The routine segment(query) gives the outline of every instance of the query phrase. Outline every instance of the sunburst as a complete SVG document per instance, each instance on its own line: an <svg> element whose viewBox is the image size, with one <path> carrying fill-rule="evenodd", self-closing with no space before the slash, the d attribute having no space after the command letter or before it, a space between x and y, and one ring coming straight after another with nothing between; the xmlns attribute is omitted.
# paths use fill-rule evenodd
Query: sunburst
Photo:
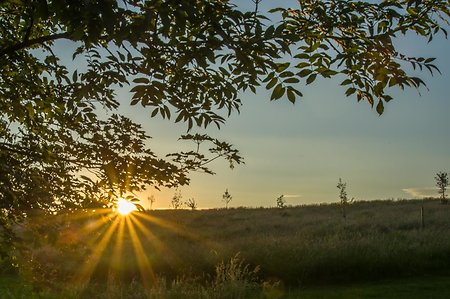
<svg viewBox="0 0 450 299"><path fill-rule="evenodd" d="M118 213L123 216L127 216L128 215L134 211L137 211L137 206L131 202L123 198L118 198L116 204L117 207L116 208L117 213Z"/></svg>

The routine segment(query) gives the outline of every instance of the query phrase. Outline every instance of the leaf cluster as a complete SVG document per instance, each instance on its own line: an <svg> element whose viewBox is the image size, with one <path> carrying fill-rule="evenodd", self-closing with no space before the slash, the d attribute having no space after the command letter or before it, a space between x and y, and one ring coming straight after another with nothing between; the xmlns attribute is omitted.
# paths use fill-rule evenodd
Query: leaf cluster
<svg viewBox="0 0 450 299"><path fill-rule="evenodd" d="M423 80L409 74L406 69L408 63L413 69L428 70L431 75L439 71L432 58L413 57L398 51L393 42L398 37L412 34L425 38L430 43L439 32L447 37L448 18L450 14L448 1L427 1L395 0L371 2L364 1L327 0L323 1L305 0L299 2L299 9L275 9L274 11L282 13L286 27L285 31L289 38L293 36L294 57L298 59L298 63L291 66L292 70L300 80L304 79L306 84L314 82L318 76L328 78L337 75L344 75L341 85L346 88L345 96L355 95L358 101L365 100L372 106L376 105L376 111L381 115L384 111L384 104L393 99L387 92L390 87L412 87L417 89L426 84ZM269 82L269 87L276 83Z"/></svg>

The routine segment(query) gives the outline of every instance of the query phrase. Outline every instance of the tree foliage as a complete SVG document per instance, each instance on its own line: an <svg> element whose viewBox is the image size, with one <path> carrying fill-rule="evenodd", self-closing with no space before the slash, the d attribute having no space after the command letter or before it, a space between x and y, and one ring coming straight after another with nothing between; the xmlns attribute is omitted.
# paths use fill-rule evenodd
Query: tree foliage
<svg viewBox="0 0 450 299"><path fill-rule="evenodd" d="M206 164L222 156L233 166L242 162L239 152L227 143L193 131L213 124L220 127L231 113L238 112L241 105L240 94L247 89L255 93L260 85L271 91L271 101L285 97L292 102L302 96L301 89L319 76L327 78L339 75L347 96L355 94L358 101L365 100L381 114L385 103L392 99L388 93L390 87L419 87L425 84L421 79L411 76L408 67L437 71L432 58L412 57L395 49L393 39L412 33L431 41L437 33L446 33L450 2L441 0L390 0L377 2L332 0L302 0L292 9L274 8L270 14L260 12L257 0L253 11L243 11L228 1L216 0L141 0L89 0L85 1L5 0L0 5L0 220L3 226L26 215L30 210L39 209L50 212L111 205L117 196L142 190L149 186L177 186L189 183L188 173L197 170L212 173ZM158 117L184 123L189 132L180 138L184 141L193 141L193 151L172 153L164 157L157 157L149 147L149 135L138 124L116 112L119 105L139 105L149 110L149 117ZM129 88L130 99L117 97L117 88ZM275 24L269 18L275 13L282 19ZM206 142L211 147L206 152L201 149Z"/></svg>
<svg viewBox="0 0 450 299"><path fill-rule="evenodd" d="M430 43L436 34L441 33L447 36L447 32L443 26L448 24L448 18L450 14L448 1L416 0L387 0L374 3L367 1L353 1L331 0L322 1L307 0L299 2L299 9L273 9L283 14L286 31L296 36L293 56L301 61L293 67L298 76L306 79L306 84L312 83L318 75L326 78L339 74L344 75L341 85L346 86L345 96L356 94L357 101L366 100L372 107L376 102L376 110L381 115L384 110L384 104L393 98L386 91L391 87L411 87L418 88L426 83L421 79L410 75L405 68L405 63L411 65L413 69L427 70L432 74L440 70L433 64L434 58L412 57L399 51L394 45L394 39L411 33L426 38Z"/></svg>

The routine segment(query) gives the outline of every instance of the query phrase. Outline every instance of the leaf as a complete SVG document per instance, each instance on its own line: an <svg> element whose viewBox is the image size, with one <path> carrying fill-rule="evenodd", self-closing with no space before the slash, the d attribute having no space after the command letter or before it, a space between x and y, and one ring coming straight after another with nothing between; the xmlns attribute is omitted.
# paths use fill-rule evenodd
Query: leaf
<svg viewBox="0 0 450 299"><path fill-rule="evenodd" d="M294 76L294 73L290 71L285 71L281 73L280 73L279 77L283 78L287 77L291 77Z"/></svg>
<svg viewBox="0 0 450 299"><path fill-rule="evenodd" d="M289 101L294 104L296 99L295 93L291 90L293 89L287 89L287 96Z"/></svg>
<svg viewBox="0 0 450 299"><path fill-rule="evenodd" d="M275 35L280 35L286 27L286 24L283 23L281 24L277 27L275 31Z"/></svg>
<svg viewBox="0 0 450 299"><path fill-rule="evenodd" d="M286 70L290 65L290 63L288 62L284 63L277 63L277 67L276 68L278 72L282 72Z"/></svg>
<svg viewBox="0 0 450 299"><path fill-rule="evenodd" d="M301 77L305 77L312 73L313 71L310 69L304 69L297 74Z"/></svg>
<svg viewBox="0 0 450 299"><path fill-rule="evenodd" d="M344 86L352 83L352 80L350 79L346 79L340 84Z"/></svg>
<svg viewBox="0 0 450 299"><path fill-rule="evenodd" d="M132 81L135 83L148 84L150 81L146 78L137 78Z"/></svg>
<svg viewBox="0 0 450 299"><path fill-rule="evenodd" d="M127 60L126 59L124 54L118 51L117 52L118 54L120 59L123 61Z"/></svg>
<svg viewBox="0 0 450 299"><path fill-rule="evenodd" d="M277 84L278 80L277 78L274 78L267 84L266 89L268 89L268 90L272 88Z"/></svg>
<svg viewBox="0 0 450 299"><path fill-rule="evenodd" d="M303 97L303 94L299 91L296 89L290 89L300 97Z"/></svg>
<svg viewBox="0 0 450 299"><path fill-rule="evenodd" d="M262 82L264 83L268 82L274 77L275 73L273 72L271 72L271 74L270 72Z"/></svg>
<svg viewBox="0 0 450 299"><path fill-rule="evenodd" d="M298 54L294 55L294 58L301 59L305 59L309 60L310 57L309 54L303 53Z"/></svg>
<svg viewBox="0 0 450 299"><path fill-rule="evenodd" d="M175 121L175 123L176 123L180 122L183 118L184 115L182 110L178 115Z"/></svg>
<svg viewBox="0 0 450 299"><path fill-rule="evenodd" d="M289 78L288 78L282 81L285 83L293 84L294 83L298 83L301 81L297 78L293 77Z"/></svg>
<svg viewBox="0 0 450 299"><path fill-rule="evenodd" d="M275 30L274 26L272 25L268 27L264 34L264 37L267 39L271 39Z"/></svg>
<svg viewBox="0 0 450 299"><path fill-rule="evenodd" d="M348 97L349 96L356 92L356 88L348 88L346 91L345 95Z"/></svg>
<svg viewBox="0 0 450 299"><path fill-rule="evenodd" d="M300 69L302 68L309 67L312 65L308 62L301 62L297 64L296 67Z"/></svg>
<svg viewBox="0 0 450 299"><path fill-rule="evenodd" d="M166 105L164 105L164 110L167 117L169 120L171 117L171 113L169 107Z"/></svg>
<svg viewBox="0 0 450 299"><path fill-rule="evenodd" d="M318 74L312 74L307 78L306 83L307 85L310 84L316 79L317 75Z"/></svg>
<svg viewBox="0 0 450 299"><path fill-rule="evenodd" d="M379 100L377 106L376 105L376 110L379 115L382 115L384 111L384 107L383 102L382 100Z"/></svg>
<svg viewBox="0 0 450 299"><path fill-rule="evenodd" d="M281 85L283 84L278 84L273 91L271 96L271 100L275 100L279 99L283 96L285 92L285 88Z"/></svg>
<svg viewBox="0 0 450 299"><path fill-rule="evenodd" d="M338 72L333 70L328 69L320 73L323 77L330 78L330 77L335 75L339 73Z"/></svg>

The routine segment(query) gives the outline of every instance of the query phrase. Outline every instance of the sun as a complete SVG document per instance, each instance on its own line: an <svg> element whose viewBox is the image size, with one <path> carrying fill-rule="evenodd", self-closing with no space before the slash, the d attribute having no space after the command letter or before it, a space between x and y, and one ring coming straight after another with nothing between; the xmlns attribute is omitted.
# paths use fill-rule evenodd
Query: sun
<svg viewBox="0 0 450 299"><path fill-rule="evenodd" d="M120 214L124 216L125 216L131 213L132 212L137 210L137 209L136 205L122 198L118 198L117 203L116 202L117 206L116 211Z"/></svg>

